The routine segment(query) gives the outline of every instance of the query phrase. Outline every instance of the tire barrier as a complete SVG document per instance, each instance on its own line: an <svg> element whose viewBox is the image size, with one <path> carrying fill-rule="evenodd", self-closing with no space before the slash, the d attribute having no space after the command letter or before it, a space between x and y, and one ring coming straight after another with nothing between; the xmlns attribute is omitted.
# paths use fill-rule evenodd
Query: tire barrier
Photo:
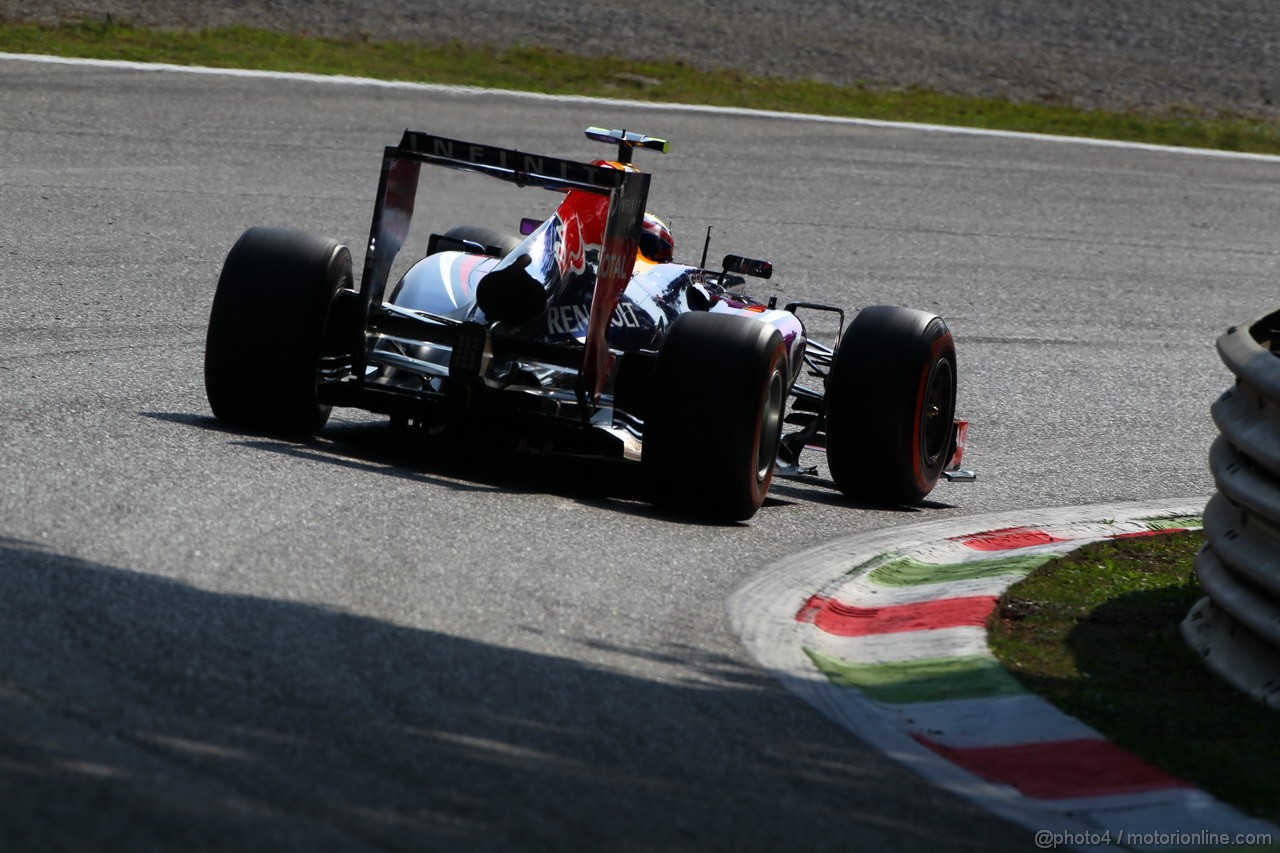
<svg viewBox="0 0 1280 853"><path fill-rule="evenodd" d="M1205 545L1195 558L1195 570L1206 595L1182 622L1182 634L1213 671L1257 700L1280 710L1280 310L1231 328L1216 341L1221 360L1236 377L1236 384L1212 404L1211 413L1220 433L1210 449L1209 463L1219 491L1207 503L1204 515Z"/></svg>

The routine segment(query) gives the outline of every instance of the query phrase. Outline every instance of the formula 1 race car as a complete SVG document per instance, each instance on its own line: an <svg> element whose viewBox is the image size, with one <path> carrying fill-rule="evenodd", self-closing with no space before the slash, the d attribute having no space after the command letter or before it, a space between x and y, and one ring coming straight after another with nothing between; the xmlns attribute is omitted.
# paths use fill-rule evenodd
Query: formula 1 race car
<svg viewBox="0 0 1280 853"><path fill-rule="evenodd" d="M416 429L427 438L452 430L496 429L525 449L638 462L651 501L669 510L720 520L746 520L762 505L775 473L804 476L800 454L807 448L825 449L832 481L854 501L877 504L915 503L927 496L940 478L972 479L960 466L966 424L954 419L957 383L954 339L940 316L901 307L863 307L847 326L840 308L812 303L761 303L740 293L746 276L769 278L770 263L737 255L725 256L719 270L707 270L705 244L699 265L676 263L669 229L645 210L651 177L631 164L634 150L667 152L666 141L635 133L589 127L587 137L616 146L616 161L576 162L407 131L397 146L386 147L359 289L355 288L350 251L338 242L290 230L256 227L246 230L226 257L212 305L205 356L205 385L214 416L231 424L288 435L318 432L335 405L388 414L394 425ZM393 261L407 239L423 163L480 173L522 186L544 187L564 194L545 221L524 219L517 235L463 224L430 237L424 254L387 293ZM840 329L831 348L809 339L799 312L831 312Z"/></svg>

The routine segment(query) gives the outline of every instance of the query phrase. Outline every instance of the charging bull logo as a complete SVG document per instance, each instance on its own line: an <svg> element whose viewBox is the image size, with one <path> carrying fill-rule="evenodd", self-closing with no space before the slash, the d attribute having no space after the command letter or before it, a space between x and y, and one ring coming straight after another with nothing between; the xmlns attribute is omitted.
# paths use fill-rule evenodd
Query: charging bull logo
<svg viewBox="0 0 1280 853"><path fill-rule="evenodd" d="M582 223L576 213L572 213L565 219L561 219L557 225L556 256L562 279L571 275L581 275L586 269L588 247L584 245Z"/></svg>

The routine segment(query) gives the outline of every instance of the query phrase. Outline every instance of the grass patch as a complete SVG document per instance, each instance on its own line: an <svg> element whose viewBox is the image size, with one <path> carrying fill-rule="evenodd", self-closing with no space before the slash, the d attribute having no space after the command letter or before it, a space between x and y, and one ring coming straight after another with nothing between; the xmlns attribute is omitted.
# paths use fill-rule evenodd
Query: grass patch
<svg viewBox="0 0 1280 853"><path fill-rule="evenodd" d="M959 97L921 89L896 90L869 86L836 86L815 81L758 77L731 70L702 70L680 61L645 62L574 55L546 48L522 46L508 48L361 39L322 39L237 27L185 31L141 27L125 23L80 21L51 26L0 21L0 51L360 76L396 80L458 84L562 94L578 94L662 102L681 102L1090 137L1266 153L1280 153L1280 120L1238 116L1217 116L1194 110L1172 110L1158 115L1081 110L1055 103L1017 103L996 99Z"/></svg>
<svg viewBox="0 0 1280 853"><path fill-rule="evenodd" d="M989 624L989 642L998 659L1026 686L1140 757L1259 817L1280 819L1280 779L1273 771L1280 759L1280 714L1250 700L1214 676L1180 637L1179 624L1202 594L1191 561L1203 538L1198 532L1105 542L1079 550L1043 566L1005 592Z"/></svg>

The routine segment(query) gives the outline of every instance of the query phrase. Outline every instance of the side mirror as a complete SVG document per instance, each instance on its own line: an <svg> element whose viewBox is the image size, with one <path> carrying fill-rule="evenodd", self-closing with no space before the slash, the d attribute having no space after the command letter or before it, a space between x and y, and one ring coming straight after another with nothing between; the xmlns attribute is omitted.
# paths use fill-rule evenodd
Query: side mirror
<svg viewBox="0 0 1280 853"><path fill-rule="evenodd" d="M734 255L726 255L722 261L722 265L725 272L765 279L772 278L772 264L765 261L752 259Z"/></svg>
<svg viewBox="0 0 1280 853"><path fill-rule="evenodd" d="M531 234L541 226L542 221L534 218L526 217L521 219L519 231L522 236L527 236Z"/></svg>

